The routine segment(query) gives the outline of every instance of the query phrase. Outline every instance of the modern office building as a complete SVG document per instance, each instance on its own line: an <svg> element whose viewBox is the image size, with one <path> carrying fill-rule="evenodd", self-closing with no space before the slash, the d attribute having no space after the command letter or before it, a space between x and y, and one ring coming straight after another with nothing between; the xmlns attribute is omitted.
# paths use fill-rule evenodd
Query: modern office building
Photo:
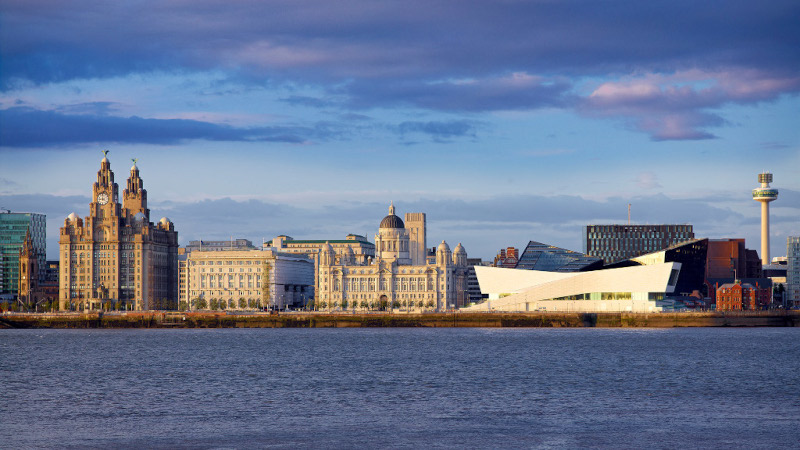
<svg viewBox="0 0 800 450"><path fill-rule="evenodd" d="M430 263L422 254L412 259L412 248L424 248L418 240L424 233L410 233L403 221L396 215L394 206L390 205L388 215L383 218L375 238L375 257L366 261L359 259L349 246L346 254L337 260L337 254L332 245L326 242L319 254L319 289L316 296L317 306L337 308L346 306L364 308L379 305L383 308L398 305L407 308L424 307L442 310L461 307L467 303L467 253L460 243L453 252L445 241L437 247L434 263ZM415 264L415 259L423 264Z"/></svg>
<svg viewBox="0 0 800 450"><path fill-rule="evenodd" d="M671 246L694 238L692 225L667 224L663 225L626 225L614 224L610 225L588 225L583 228L583 254L603 259L606 264L608 264L661 250Z"/></svg>
<svg viewBox="0 0 800 450"><path fill-rule="evenodd" d="M289 307L302 307L313 296L314 266L313 262L304 256L282 253L270 250L232 250L194 251L188 254L186 261L186 290L188 297L185 301L190 309L230 309L235 310L256 309L268 307L282 309Z"/></svg>
<svg viewBox="0 0 800 450"><path fill-rule="evenodd" d="M233 239L229 240L194 240L189 242L184 251L187 255L193 251L221 251L244 250L255 250L257 249L250 240L244 239Z"/></svg>
<svg viewBox="0 0 800 450"><path fill-rule="evenodd" d="M795 308L800 307L800 236L789 236L787 239L787 261L786 284L786 292L787 306Z"/></svg>
<svg viewBox="0 0 800 450"><path fill-rule="evenodd" d="M535 241L529 241L518 260L515 268L520 269L545 271L560 272L569 272L595 270L603 268L603 260L600 258L592 257L584 254Z"/></svg>
<svg viewBox="0 0 800 450"><path fill-rule="evenodd" d="M773 175L768 172L764 172L758 175L758 180L760 187L753 190L752 193L753 200L757 201L761 203L761 250L762 264L766 265L770 263L769 210L769 203L777 199L778 195L778 190L770 187L769 185L773 180Z"/></svg>
<svg viewBox="0 0 800 450"><path fill-rule="evenodd" d="M18 293L19 285L20 253L25 244L27 234L30 238L32 250L35 254L37 268L45 268L46 254L46 215L34 213L18 213L2 210L0 214L0 298L8 300L16 300ZM43 281L43 273L37 273L33 275L39 282Z"/></svg>
<svg viewBox="0 0 800 450"><path fill-rule="evenodd" d="M480 287L474 267L477 266L489 266L490 262L485 262L478 258L467 258L467 264L468 268L467 275L467 303L476 304L484 300L484 296L481 292Z"/></svg>
<svg viewBox="0 0 800 450"><path fill-rule="evenodd" d="M147 206L147 194L134 159L120 205L117 186L108 158L104 156L93 187L89 215L82 220L73 212L66 218L60 234L59 310L74 309L89 310L102 308L146 310L153 308L178 307L178 235L171 221L165 217L156 224L150 221L150 211Z"/></svg>
<svg viewBox="0 0 800 450"><path fill-rule="evenodd" d="M702 298L708 295L709 291L706 281L707 252L709 240L705 239L694 239L673 245L661 250L611 264L605 266L606 269L646 265L661 264L671 262L681 263L681 269L672 295L676 297L689 296L696 293Z"/></svg>
<svg viewBox="0 0 800 450"><path fill-rule="evenodd" d="M567 312L656 312L675 309L676 302L667 298L673 294L682 265L677 262L581 272L552 272L475 266L482 293L488 294L488 301L463 309L467 311L544 311Z"/></svg>

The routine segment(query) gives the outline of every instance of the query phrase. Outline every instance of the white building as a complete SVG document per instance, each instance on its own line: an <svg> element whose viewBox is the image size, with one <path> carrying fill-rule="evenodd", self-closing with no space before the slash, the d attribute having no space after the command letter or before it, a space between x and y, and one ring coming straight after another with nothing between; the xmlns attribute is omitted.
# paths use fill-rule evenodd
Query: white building
<svg viewBox="0 0 800 450"><path fill-rule="evenodd" d="M549 272L502 268L474 266L483 293L489 296L486 302L464 309L469 311L539 311L578 312L659 312L672 307L673 303L664 297L674 291L682 263L671 262L667 263L583 272Z"/></svg>
<svg viewBox="0 0 800 450"><path fill-rule="evenodd" d="M186 290L188 294L189 309L253 309L265 307L275 307L281 309L287 306L303 306L307 300L313 296L314 272L314 263L305 257L281 253L272 250L235 250L231 251L194 251L189 254L186 263Z"/></svg>

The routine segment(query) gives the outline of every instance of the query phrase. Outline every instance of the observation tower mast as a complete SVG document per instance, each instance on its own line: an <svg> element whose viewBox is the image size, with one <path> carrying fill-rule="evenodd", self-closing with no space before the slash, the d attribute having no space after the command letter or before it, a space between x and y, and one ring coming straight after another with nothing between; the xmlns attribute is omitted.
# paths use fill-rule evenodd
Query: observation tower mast
<svg viewBox="0 0 800 450"><path fill-rule="evenodd" d="M773 175L769 172L764 172L758 175L758 181L762 186L752 191L753 199L761 203L761 247L762 265L770 264L769 226L769 203L777 199L778 195L778 189L770 188L769 183L773 182Z"/></svg>

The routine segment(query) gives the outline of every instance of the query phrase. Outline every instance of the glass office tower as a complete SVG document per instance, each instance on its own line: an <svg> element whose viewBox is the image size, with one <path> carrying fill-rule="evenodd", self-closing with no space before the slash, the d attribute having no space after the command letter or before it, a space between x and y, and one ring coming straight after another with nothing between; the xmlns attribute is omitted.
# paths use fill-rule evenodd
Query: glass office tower
<svg viewBox="0 0 800 450"><path fill-rule="evenodd" d="M15 213L7 211L0 211L0 294L5 298L13 298L18 294L19 268L19 255L27 232L30 232L33 246L37 253L38 265L41 268L45 267L46 249L46 218L45 214L29 213ZM40 270L39 281L43 281L43 275Z"/></svg>

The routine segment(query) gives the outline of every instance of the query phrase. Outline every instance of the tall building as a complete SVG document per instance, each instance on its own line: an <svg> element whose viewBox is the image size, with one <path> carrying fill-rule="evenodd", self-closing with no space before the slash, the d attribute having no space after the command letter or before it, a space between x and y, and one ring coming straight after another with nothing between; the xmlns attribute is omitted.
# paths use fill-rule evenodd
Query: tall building
<svg viewBox="0 0 800 450"><path fill-rule="evenodd" d="M104 156L93 187L89 215L82 219L73 212L66 219L60 231L60 282L59 297L60 309L99 309L107 306L116 309L130 309L141 310L178 306L178 235L171 221L165 217L156 224L150 222L150 211L147 206L147 194L134 159L120 205L117 186L108 158Z"/></svg>
<svg viewBox="0 0 800 450"><path fill-rule="evenodd" d="M762 265L768 265L770 261L769 234L769 203L777 199L778 195L778 189L770 188L769 183L773 182L773 175L768 172L764 172L758 175L758 181L761 186L752 191L753 200L757 201L761 203L761 247Z"/></svg>
<svg viewBox="0 0 800 450"><path fill-rule="evenodd" d="M467 303L467 253L460 243L453 252L445 241L438 245L434 263L413 264L410 249L419 245L414 239L421 239L423 235L412 236L391 204L388 215L381 221L375 240L375 257L366 261L357 259L350 249L343 258L336 259L337 255L331 244L325 244L319 254L319 289L316 295L317 304L335 308L346 304L350 307L383 307L399 304L406 307L427 307L441 310L461 307Z"/></svg>
<svg viewBox="0 0 800 450"><path fill-rule="evenodd" d="M314 263L304 256L282 253L270 250L256 250L192 251L187 258L186 280L188 299L182 299L190 309L251 309L267 307L275 307L281 309L288 306L302 307L313 294L314 270Z"/></svg>
<svg viewBox="0 0 800 450"><path fill-rule="evenodd" d="M529 241L526 247L523 251L515 267L521 269L560 272L570 272L602 269L603 265L602 259L585 255L581 253L534 241Z"/></svg>
<svg viewBox="0 0 800 450"><path fill-rule="evenodd" d="M793 307L800 307L800 236L791 236L787 238L787 261L786 284L786 295L788 306Z"/></svg>
<svg viewBox="0 0 800 450"><path fill-rule="evenodd" d="M664 249L672 245L695 238L692 225L623 225L615 224L613 225L587 225L583 231L583 253L595 257L601 258L608 264Z"/></svg>
<svg viewBox="0 0 800 450"><path fill-rule="evenodd" d="M31 251L35 253L37 269L45 267L46 249L46 218L44 214L30 213L13 213L9 211L0 211L0 297L9 300L15 300L18 294L19 285L20 253L26 243L26 235L30 238ZM35 277L37 281L43 281L43 274L36 272Z"/></svg>

